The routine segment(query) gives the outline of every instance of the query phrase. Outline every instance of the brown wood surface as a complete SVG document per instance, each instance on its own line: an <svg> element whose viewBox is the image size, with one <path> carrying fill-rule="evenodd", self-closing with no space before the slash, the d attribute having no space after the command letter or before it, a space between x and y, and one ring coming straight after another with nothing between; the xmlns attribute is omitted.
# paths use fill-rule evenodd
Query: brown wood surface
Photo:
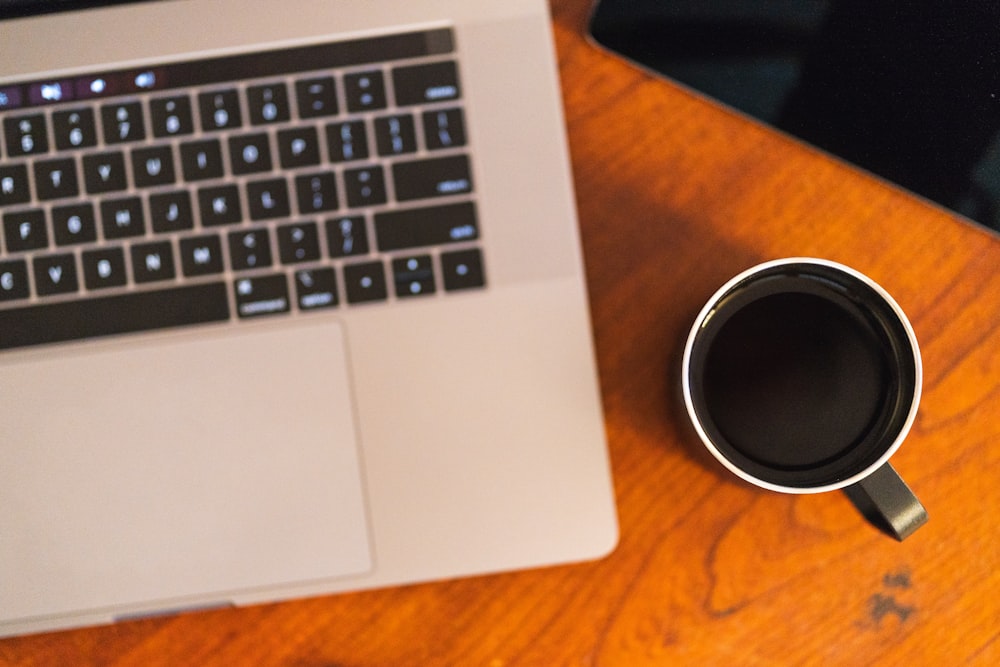
<svg viewBox="0 0 1000 667"><path fill-rule="evenodd" d="M621 545L601 562L121 624L115 626L0 640L0 665L220 665L279 664L296 666L477 665L492 667L523 665L1000 665L1000 547L1000 238L601 52L583 38L588 0L555 0L553 8L609 440L621 525ZM930 510L930 522L904 543L895 542L864 522L842 493L791 497L744 486L702 454L677 399L677 366L686 330L703 301L728 277L758 261L792 255L820 256L849 264L881 282L908 312L924 351L925 381L921 414L893 463Z"/></svg>

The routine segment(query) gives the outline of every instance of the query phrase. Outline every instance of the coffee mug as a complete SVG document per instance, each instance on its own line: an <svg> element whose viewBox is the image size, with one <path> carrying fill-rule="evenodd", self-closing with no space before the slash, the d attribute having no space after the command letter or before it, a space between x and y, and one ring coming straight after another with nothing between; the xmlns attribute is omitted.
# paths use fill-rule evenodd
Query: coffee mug
<svg viewBox="0 0 1000 667"><path fill-rule="evenodd" d="M682 382L684 399L691 422L708 451L735 475L762 488L789 493L814 493L842 489L869 518L901 541L928 519L924 507L887 462L905 438L915 420L921 392L922 364L916 336L903 311L887 292L868 277L842 264L816 258L790 258L767 262L744 271L722 286L707 302L692 326L683 355Z"/></svg>

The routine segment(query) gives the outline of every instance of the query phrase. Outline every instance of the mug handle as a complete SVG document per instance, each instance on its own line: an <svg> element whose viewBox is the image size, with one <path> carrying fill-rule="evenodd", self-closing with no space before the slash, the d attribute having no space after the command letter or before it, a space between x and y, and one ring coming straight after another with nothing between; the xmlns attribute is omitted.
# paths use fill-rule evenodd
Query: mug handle
<svg viewBox="0 0 1000 667"><path fill-rule="evenodd" d="M864 479L846 488L845 493L863 515L871 522L900 541L909 536L927 521L928 517L925 508L898 474L889 463L885 463Z"/></svg>

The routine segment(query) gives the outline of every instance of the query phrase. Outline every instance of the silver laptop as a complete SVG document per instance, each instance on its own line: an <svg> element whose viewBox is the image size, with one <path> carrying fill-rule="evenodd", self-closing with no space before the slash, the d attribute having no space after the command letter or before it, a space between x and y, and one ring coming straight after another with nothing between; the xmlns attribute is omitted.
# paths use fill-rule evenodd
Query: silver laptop
<svg viewBox="0 0 1000 667"><path fill-rule="evenodd" d="M286 0L162 0L55 12L69 3L6 1L0 35L0 636L226 605L246 604L596 558L614 548L617 532L549 19L544 0ZM26 7L46 12L10 19Z"/></svg>

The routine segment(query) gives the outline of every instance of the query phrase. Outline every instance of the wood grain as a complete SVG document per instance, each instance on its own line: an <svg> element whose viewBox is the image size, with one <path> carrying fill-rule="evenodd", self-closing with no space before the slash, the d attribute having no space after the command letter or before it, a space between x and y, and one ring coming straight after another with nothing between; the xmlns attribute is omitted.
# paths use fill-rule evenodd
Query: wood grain
<svg viewBox="0 0 1000 667"><path fill-rule="evenodd" d="M1000 508L1000 238L600 51L585 40L586 0L556 0L553 10L605 410L621 524L620 546L600 562L122 624L115 626L0 640L0 665L209 665L268 664L352 667L391 665L601 665L919 665L1000 664L1000 554L997 537ZM864 522L841 493L789 497L740 484L702 453L685 420L677 393L678 362L685 332L705 299L728 277L757 262L791 255L819 256L846 263L868 274L890 291L910 316L923 350L925 382L921 414L893 463L929 509L930 522L904 543L896 543Z"/></svg>

